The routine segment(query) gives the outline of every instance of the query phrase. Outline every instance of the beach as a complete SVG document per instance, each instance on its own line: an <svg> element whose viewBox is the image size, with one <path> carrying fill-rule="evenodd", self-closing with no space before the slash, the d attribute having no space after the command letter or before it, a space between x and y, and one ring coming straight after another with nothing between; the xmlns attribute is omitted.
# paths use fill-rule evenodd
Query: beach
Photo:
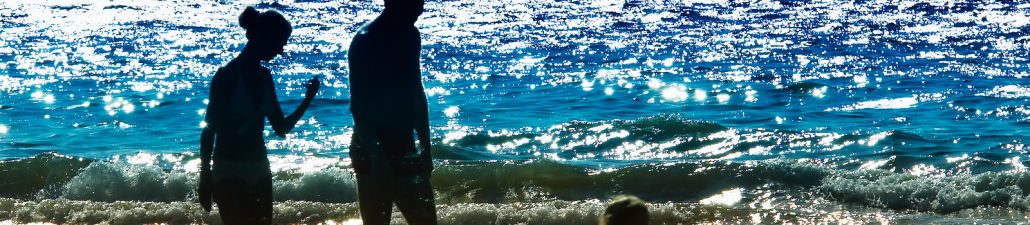
<svg viewBox="0 0 1030 225"><path fill-rule="evenodd" d="M1025 223L1030 205L1030 159L1026 159L1030 102L1030 59L1030 4L1017 2L946 1L692 1L655 1L460 0L427 2L417 25L422 35L422 75L429 107L434 169L431 177L440 224L595 224L610 197L621 194L635 195L649 203L652 224L910 224ZM280 11L294 28L283 55L267 63L285 110L302 103L305 80L321 75L322 89L292 133L280 139L267 127L264 134L273 176L274 223L358 224L356 184L348 152L353 134L347 54L354 31L380 13L382 1L93 1L0 1L0 108L0 224L219 224L217 210L205 213L196 202L200 136L211 78L247 41L236 17L247 6ZM393 213L393 224L404 224L400 213Z"/></svg>

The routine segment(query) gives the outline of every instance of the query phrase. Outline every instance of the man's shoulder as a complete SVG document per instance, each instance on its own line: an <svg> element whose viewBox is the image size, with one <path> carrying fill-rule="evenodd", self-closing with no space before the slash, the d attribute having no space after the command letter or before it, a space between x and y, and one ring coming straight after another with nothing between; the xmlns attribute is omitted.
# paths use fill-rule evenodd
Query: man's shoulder
<svg viewBox="0 0 1030 225"><path fill-rule="evenodd" d="M372 36L376 33L372 30L370 30L368 24L360 28L355 34L350 43L349 48L348 55L353 56L371 54L370 49L375 49L374 45L377 45L376 40L377 39Z"/></svg>
<svg viewBox="0 0 1030 225"><path fill-rule="evenodd" d="M220 83L220 81L225 79L225 77L229 76L230 72L231 69L227 68L228 66L229 65L224 65L226 66L219 67L214 74L212 78L212 83Z"/></svg>
<svg viewBox="0 0 1030 225"><path fill-rule="evenodd" d="M361 44L365 42L369 39L371 34L367 24L363 26L362 26L355 32L353 37L352 37L350 45L352 49L363 46Z"/></svg>
<svg viewBox="0 0 1030 225"><path fill-rule="evenodd" d="M367 38L375 33L375 29L374 27L375 21L371 21L366 23L365 23L358 28L354 35L354 40L362 39Z"/></svg>

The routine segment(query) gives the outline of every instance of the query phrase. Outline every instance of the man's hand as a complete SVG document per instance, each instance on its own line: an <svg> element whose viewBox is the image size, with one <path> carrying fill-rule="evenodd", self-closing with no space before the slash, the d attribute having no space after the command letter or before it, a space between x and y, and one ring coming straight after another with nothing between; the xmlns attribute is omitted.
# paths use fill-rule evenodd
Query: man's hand
<svg viewBox="0 0 1030 225"><path fill-rule="evenodd" d="M201 171L198 190L198 200L200 204L205 211L211 211L212 207L212 194L213 190L211 174L210 169L202 169Z"/></svg>

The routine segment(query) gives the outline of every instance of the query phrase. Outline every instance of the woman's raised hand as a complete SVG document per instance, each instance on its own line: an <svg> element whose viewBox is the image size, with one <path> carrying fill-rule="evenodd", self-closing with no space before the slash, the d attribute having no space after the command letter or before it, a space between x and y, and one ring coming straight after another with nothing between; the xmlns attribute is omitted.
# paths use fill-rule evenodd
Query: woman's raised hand
<svg viewBox="0 0 1030 225"><path fill-rule="evenodd" d="M305 97L308 98L313 98L317 93L320 87L320 83L319 78L320 77L316 76L315 77L307 81L304 86L305 86L307 90L306 93Z"/></svg>

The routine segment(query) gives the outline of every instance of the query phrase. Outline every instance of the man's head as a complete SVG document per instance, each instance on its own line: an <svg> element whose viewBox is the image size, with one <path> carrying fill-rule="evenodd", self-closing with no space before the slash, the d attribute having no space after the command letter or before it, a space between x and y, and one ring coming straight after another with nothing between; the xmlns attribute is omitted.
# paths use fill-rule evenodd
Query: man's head
<svg viewBox="0 0 1030 225"><path fill-rule="evenodd" d="M638 198L633 196L616 196L610 204L608 205L600 219L600 225L649 225L649 214L646 204Z"/></svg>
<svg viewBox="0 0 1030 225"><path fill-rule="evenodd" d="M424 0L385 0L385 8L384 13L389 13L400 22L413 24L418 18L424 10Z"/></svg>

